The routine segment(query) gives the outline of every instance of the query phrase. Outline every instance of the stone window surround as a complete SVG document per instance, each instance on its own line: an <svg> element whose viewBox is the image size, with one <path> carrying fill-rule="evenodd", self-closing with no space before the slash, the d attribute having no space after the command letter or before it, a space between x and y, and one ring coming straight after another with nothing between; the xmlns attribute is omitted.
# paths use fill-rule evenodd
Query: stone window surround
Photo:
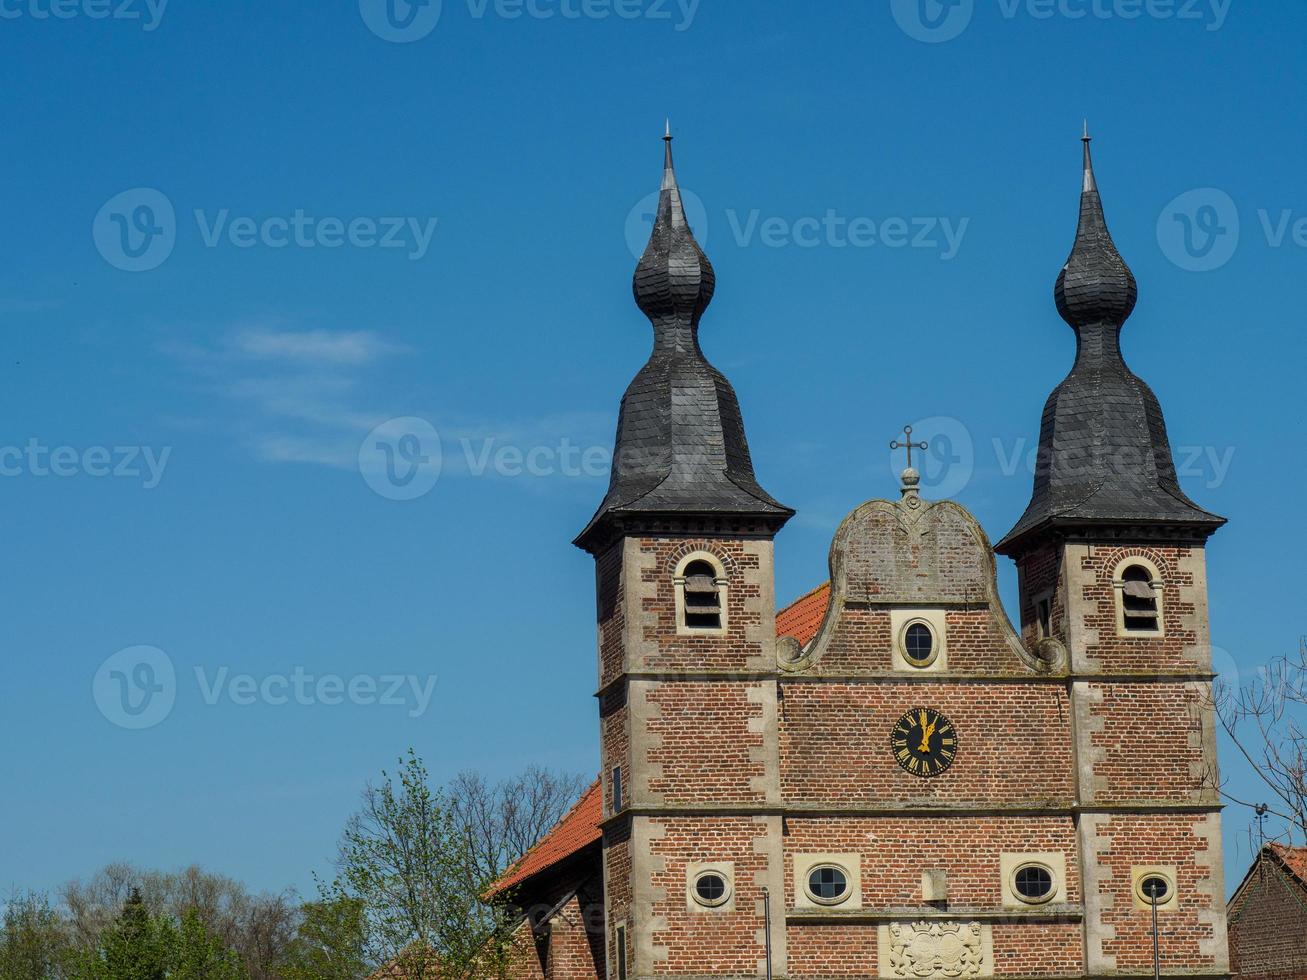
<svg viewBox="0 0 1307 980"><path fill-rule="evenodd" d="M686 874L686 897L687 907L691 912L707 914L734 911L736 896L735 887L735 868L733 862L716 862L714 863L692 863L687 865ZM727 890L725 896L718 902L708 905L698 896L696 887L698 880L709 874L717 874L725 881Z"/></svg>
<svg viewBox="0 0 1307 980"><path fill-rule="evenodd" d="M857 910L862 908L861 879L861 855L852 853L813 853L793 855L796 909L816 910L838 908L842 910ZM847 884L845 895L837 900L824 900L812 895L807 885L812 872L824 867L832 867L844 874Z"/></svg>
<svg viewBox="0 0 1307 980"><path fill-rule="evenodd" d="M1029 852L1025 853L1004 853L1000 855L1000 871L1002 880L1003 906L1009 908L1028 908L1067 902L1066 881L1066 855L1061 852ZM1035 900L1023 897L1016 889L1015 881L1018 870L1030 866L1041 866L1051 874L1053 887L1047 897Z"/></svg>
<svg viewBox="0 0 1307 980"><path fill-rule="evenodd" d="M1169 889L1166 899L1157 905L1158 914L1162 914L1176 911L1178 907L1177 869L1173 866L1140 865L1131 867L1131 893L1135 909L1150 912L1153 907L1150 901L1145 898L1141 890L1143 880L1150 877L1161 877L1167 881Z"/></svg>
<svg viewBox="0 0 1307 980"><path fill-rule="evenodd" d="M1053 606L1055 598L1055 589L1050 588L1032 596L1030 600L1036 641L1041 641L1045 639L1054 638L1055 634L1052 628L1053 612ZM1040 608L1046 602L1049 607L1049 628L1045 630Z"/></svg>
<svg viewBox="0 0 1307 980"><path fill-rule="evenodd" d="M706 550L696 550L681 557L676 566L673 577L676 607L675 611L678 636L724 636L728 631L729 625L728 616L729 582L723 560L718 556ZM697 561L703 561L711 565L714 570L720 606L720 626L716 628L690 627L686 623L685 582L685 572L689 565Z"/></svg>
<svg viewBox="0 0 1307 980"><path fill-rule="evenodd" d="M625 980L629 975L630 960L629 939L629 931L627 923L624 919L614 924L614 968L611 975L619 980Z"/></svg>
<svg viewBox="0 0 1307 980"><path fill-rule="evenodd" d="M1152 638L1165 636L1164 597L1165 582L1160 570L1154 562L1142 556L1131 555L1122 559L1115 565L1112 575L1117 633L1118 637L1127 638ZM1157 611L1157 630L1127 630L1125 623L1124 589L1125 583L1122 576L1129 567L1136 565L1146 570L1150 575Z"/></svg>
<svg viewBox="0 0 1307 980"><path fill-rule="evenodd" d="M946 611L941 609L912 608L890 609L891 633L893 640L891 668L896 671L925 672L942 672L947 670L948 662ZM926 664L909 660L906 655L906 634L909 627L917 624L924 625L931 631L934 642L931 659Z"/></svg>

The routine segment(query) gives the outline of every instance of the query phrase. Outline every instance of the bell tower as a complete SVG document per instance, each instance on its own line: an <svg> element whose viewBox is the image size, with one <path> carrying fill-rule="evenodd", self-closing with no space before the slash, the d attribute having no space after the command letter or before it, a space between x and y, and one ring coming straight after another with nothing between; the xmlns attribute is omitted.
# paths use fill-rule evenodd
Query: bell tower
<svg viewBox="0 0 1307 980"><path fill-rule="evenodd" d="M609 491L591 522L575 542L596 559L600 724L605 804L604 849L607 967L610 980L659 974L757 976L764 968L768 939L764 927L763 894L784 895L772 538L794 513L764 491L755 477L737 397L727 379L706 360L699 341L700 320L714 296L715 272L689 227L675 173L669 126L659 204L649 244L634 274L634 297L653 327L653 351L622 398ZM784 921L776 916L771 937L774 955L784 962Z"/></svg>
<svg viewBox="0 0 1307 980"><path fill-rule="evenodd" d="M1044 407L1032 500L1024 514L995 550L1014 559L1019 570L1022 632L1027 647L1059 646L1067 652L1076 778L1076 818L1085 907L1085 968L1088 975L1151 974L1153 967L1152 904L1157 904L1162 975L1228 975L1215 733L1210 698L1213 677L1208 620L1205 543L1226 521L1191 502L1179 485L1162 410L1152 390L1126 366L1119 338L1137 302L1137 281L1109 235L1086 130L1079 225L1072 252L1055 285L1056 309L1077 335L1076 363Z"/></svg>

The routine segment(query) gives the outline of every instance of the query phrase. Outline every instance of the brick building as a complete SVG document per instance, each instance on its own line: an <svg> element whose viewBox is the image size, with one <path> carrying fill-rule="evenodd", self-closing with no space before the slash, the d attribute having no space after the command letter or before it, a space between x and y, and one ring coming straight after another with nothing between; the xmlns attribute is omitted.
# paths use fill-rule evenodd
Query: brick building
<svg viewBox="0 0 1307 980"><path fill-rule="evenodd" d="M923 500L911 460L894 497L861 504L842 522L830 550L830 581L779 612L774 597L773 538L793 514L757 482L735 391L701 353L697 331L714 292L714 272L685 220L668 138L662 194L651 240L634 276L635 301L654 325L654 351L623 397L609 493L576 543L596 559L601 779L556 831L501 882L500 895L523 911L538 954L523 970L536 978L732 977L806 977L1115 977L1153 973L1152 903L1158 905L1162 975L1197 979L1229 975L1207 624L1204 542L1225 522L1189 501L1178 484L1159 402L1123 362L1118 336L1136 301L1135 280L1108 235L1086 138L1080 220L1072 253L1055 287L1057 309L1078 337L1075 366L1047 402L1030 508L995 549L975 519L956 502ZM997 598L995 551L1014 560L1020 573L1021 628L1014 628Z"/></svg>
<svg viewBox="0 0 1307 980"><path fill-rule="evenodd" d="M1232 970L1240 977L1270 980L1299 980L1307 976L1307 849L1271 844L1263 848L1229 902L1229 944Z"/></svg>

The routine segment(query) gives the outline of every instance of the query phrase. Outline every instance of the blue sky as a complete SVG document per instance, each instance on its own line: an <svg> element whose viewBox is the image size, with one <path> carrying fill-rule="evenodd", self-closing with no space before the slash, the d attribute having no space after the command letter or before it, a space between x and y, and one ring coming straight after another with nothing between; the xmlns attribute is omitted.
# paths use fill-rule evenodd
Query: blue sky
<svg viewBox="0 0 1307 980"><path fill-rule="evenodd" d="M720 278L703 345L737 387L762 484L800 513L778 540L778 594L785 602L824 580L829 541L841 517L863 500L895 492L887 443L910 421L948 453L927 462L928 495L954 495L998 538L1025 508L1041 405L1072 364L1073 337L1054 310L1050 290L1075 233L1081 118L1089 116L1111 229L1141 283L1141 303L1123 338L1131 366L1159 392L1190 495L1233 521L1211 544L1212 625L1225 669L1249 673L1307 633L1301 603L1301 285L1307 266L1301 54L1307 11L1299 5L1177 0L979 0L918 15L914 3L607 0L457 0L388 12L370 0L145 4L0 0L0 223L0 435L6 576L0 835L0 886L51 887L115 859L168 868L195 861L265 888L312 887L363 784L411 744L441 779L465 767L505 776L531 762L589 772L596 766L592 562L569 544L599 503L620 393L646 358L651 334L628 289L649 196L658 186L663 118L672 115L682 184L703 202L697 225ZM153 688L172 668L176 700L160 724L113 706L117 670ZM1247 860L1243 812L1226 814L1231 873Z"/></svg>

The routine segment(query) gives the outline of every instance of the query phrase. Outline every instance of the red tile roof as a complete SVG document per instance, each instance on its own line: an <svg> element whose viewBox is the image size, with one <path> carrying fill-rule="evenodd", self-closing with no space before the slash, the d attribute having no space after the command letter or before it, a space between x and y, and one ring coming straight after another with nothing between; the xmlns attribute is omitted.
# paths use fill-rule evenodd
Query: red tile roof
<svg viewBox="0 0 1307 980"><path fill-rule="evenodd" d="M777 614L776 621L777 635L794 637L805 647L815 636L823 620L830 601L830 583L827 582L796 600Z"/></svg>
<svg viewBox="0 0 1307 980"><path fill-rule="evenodd" d="M546 837L533 848L492 887L491 896L497 896L602 840L601 824L604 818L602 784L597 782L590 787L573 808Z"/></svg>
<svg viewBox="0 0 1307 980"><path fill-rule="evenodd" d="M1303 881L1307 883L1307 847L1291 847L1276 843L1268 845L1276 857L1280 859L1290 872Z"/></svg>
<svg viewBox="0 0 1307 980"><path fill-rule="evenodd" d="M602 784L596 781L552 831L531 850L492 887L490 896L498 896L571 857L602 839L601 825L604 819ZM801 597L776 615L777 635L794 637L803 645L809 643L817 633L830 601L830 586L828 582Z"/></svg>

